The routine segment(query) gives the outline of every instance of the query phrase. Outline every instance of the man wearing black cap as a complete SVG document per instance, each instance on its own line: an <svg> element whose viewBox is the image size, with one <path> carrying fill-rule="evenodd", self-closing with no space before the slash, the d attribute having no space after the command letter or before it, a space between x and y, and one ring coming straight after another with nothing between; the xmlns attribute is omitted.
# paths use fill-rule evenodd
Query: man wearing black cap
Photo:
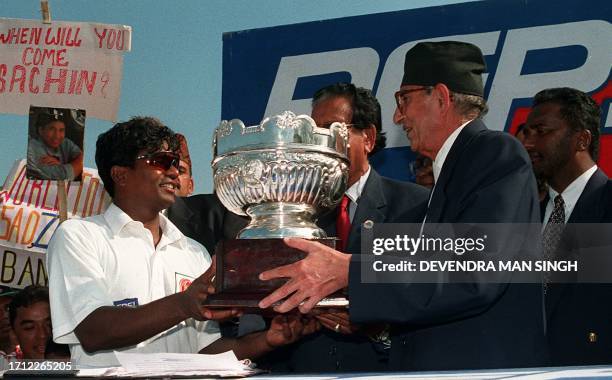
<svg viewBox="0 0 612 380"><path fill-rule="evenodd" d="M356 323L386 320L393 322L390 364L392 370L429 370L521 367L543 365L544 339L541 284L476 283L400 284L385 286L360 282L360 255L346 256L314 242L297 239L287 241L288 245L306 251L308 255L302 262L264 272L260 278L289 277L289 282L259 303L264 308L285 297L290 296L276 310L282 312L298 307L303 312L307 312L323 297L339 289L348 287L351 321ZM433 160L435 184L424 220L428 223L536 223L540 220L535 181L528 156L519 142L513 136L488 130L479 117L486 111L481 74L486 70L481 50L470 44L449 41L419 43L406 53L405 71L400 90L396 93L397 107L393 121L401 124L410 139L412 149Z"/></svg>
<svg viewBox="0 0 612 380"><path fill-rule="evenodd" d="M70 138L66 138L66 124L62 114L55 109L51 109L48 114L41 114L36 122L37 126L36 130L37 136L33 136L29 139L27 157L27 173L29 178L48 180L74 180L80 176L83 169L83 155L82 151Z"/></svg>

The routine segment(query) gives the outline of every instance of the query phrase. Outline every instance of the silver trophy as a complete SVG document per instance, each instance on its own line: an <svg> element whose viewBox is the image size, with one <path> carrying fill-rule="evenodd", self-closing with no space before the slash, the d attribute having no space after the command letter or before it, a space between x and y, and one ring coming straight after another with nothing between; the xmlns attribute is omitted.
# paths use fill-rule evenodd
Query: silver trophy
<svg viewBox="0 0 612 380"><path fill-rule="evenodd" d="M347 185L349 161L347 157L348 131L345 123L333 123L329 128L319 128L311 117L287 112L264 119L259 125L246 127L241 120L223 121L215 132L213 144L214 156L212 164L216 194L225 207L236 214L250 216L250 222L238 235L236 239L222 241L216 246L217 266L215 285L216 294L208 298L207 305L214 307L230 307L251 308L258 313L257 302L283 284L284 280L260 281L257 276L263 271L300 260L304 257L304 253L285 245L281 238L292 237L315 239L328 246L335 247L335 238L326 236L325 232L315 224L316 217L323 211L332 209L340 202ZM334 296L319 306L346 306L347 300L341 296Z"/></svg>
<svg viewBox="0 0 612 380"><path fill-rule="evenodd" d="M316 214L335 207L340 201L346 189L348 174L347 144L348 132L345 123L333 123L329 129L317 127L313 119L305 115L297 116L288 110L281 114L264 119L260 125L246 127L241 120L223 121L216 130L214 144L215 157L212 164L216 194L227 209L237 214L251 216L251 222L237 236L241 239L279 238L287 237L326 238L325 232L314 224Z"/></svg>

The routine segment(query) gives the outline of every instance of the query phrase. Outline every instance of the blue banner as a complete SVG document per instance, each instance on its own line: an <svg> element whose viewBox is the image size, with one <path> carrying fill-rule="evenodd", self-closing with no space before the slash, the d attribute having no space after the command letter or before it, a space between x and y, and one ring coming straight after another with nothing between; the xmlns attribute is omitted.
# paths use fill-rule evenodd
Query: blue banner
<svg viewBox="0 0 612 380"><path fill-rule="evenodd" d="M604 0L594 0L586 4L577 0L545 1L503 0L484 2L474 2L321 21L228 33L223 36L223 76L222 119L240 118L248 125L257 124L265 117L287 110L309 114L312 94L319 88L338 81L348 81L373 90L381 104L383 115L383 129L387 135L387 148L373 157L371 162L381 174L400 179L412 180L409 163L414 158L403 131L391 122L395 106L393 94L400 86L405 52L421 40L459 40L474 43L480 47L487 61L488 72L485 76L485 93L490 110L485 120L489 128L513 132L514 128L526 118L533 95L544 88L568 86L590 93L602 106L603 133L600 165L608 174L612 174L612 128L610 75L612 62L612 2Z"/></svg>

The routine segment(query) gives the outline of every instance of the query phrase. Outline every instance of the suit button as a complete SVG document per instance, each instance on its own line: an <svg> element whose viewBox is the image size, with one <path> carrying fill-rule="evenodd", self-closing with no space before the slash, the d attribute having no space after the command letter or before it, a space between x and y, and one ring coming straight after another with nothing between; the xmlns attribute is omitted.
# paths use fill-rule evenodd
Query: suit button
<svg viewBox="0 0 612 380"><path fill-rule="evenodd" d="M597 334L594 332L589 332L588 337L588 342L591 343L596 343L597 339Z"/></svg>

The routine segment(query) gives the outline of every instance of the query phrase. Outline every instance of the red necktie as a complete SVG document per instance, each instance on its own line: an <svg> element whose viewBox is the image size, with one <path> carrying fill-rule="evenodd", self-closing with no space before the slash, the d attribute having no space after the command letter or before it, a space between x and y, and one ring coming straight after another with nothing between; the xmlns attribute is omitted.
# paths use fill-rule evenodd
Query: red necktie
<svg viewBox="0 0 612 380"><path fill-rule="evenodd" d="M341 201L338 211L336 223L336 229L338 240L339 238L337 249L340 251L345 252L347 246L351 223L349 215L349 209L350 199L345 194Z"/></svg>

